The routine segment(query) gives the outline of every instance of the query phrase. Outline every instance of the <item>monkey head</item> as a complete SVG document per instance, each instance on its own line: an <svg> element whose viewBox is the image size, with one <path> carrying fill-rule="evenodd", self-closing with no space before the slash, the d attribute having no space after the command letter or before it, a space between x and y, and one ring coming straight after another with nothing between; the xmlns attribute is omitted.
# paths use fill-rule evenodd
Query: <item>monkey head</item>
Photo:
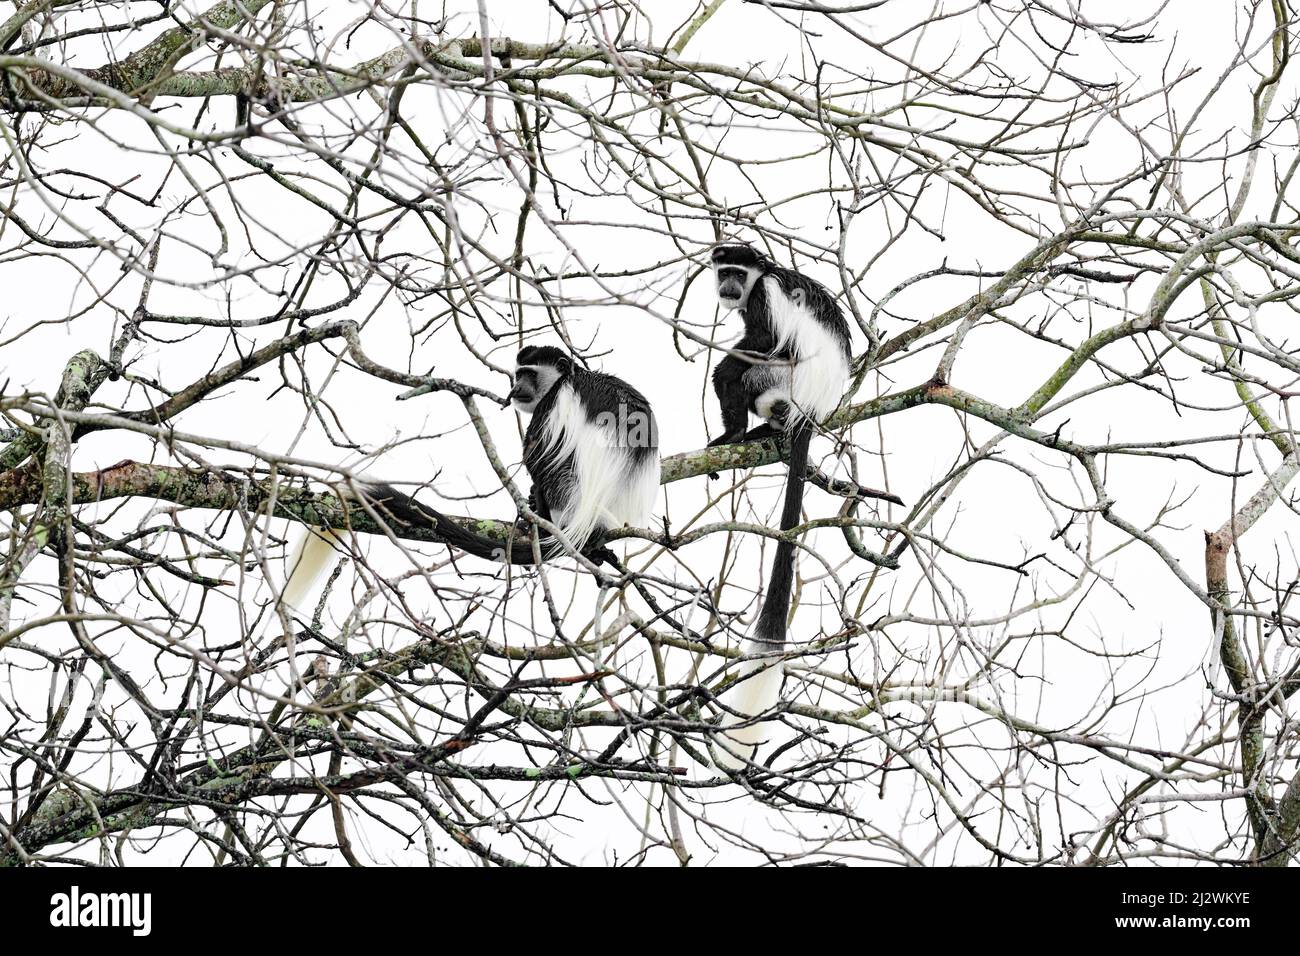
<svg viewBox="0 0 1300 956"><path fill-rule="evenodd" d="M727 309L742 309L754 285L762 276L767 268L767 259L751 246L744 243L727 243L715 247L711 256L717 287L718 300Z"/></svg>
<svg viewBox="0 0 1300 956"><path fill-rule="evenodd" d="M508 396L518 410L525 414L531 414L543 398L561 381L571 374L573 367L573 359L562 350L551 346L529 346L522 349L517 356L513 387Z"/></svg>

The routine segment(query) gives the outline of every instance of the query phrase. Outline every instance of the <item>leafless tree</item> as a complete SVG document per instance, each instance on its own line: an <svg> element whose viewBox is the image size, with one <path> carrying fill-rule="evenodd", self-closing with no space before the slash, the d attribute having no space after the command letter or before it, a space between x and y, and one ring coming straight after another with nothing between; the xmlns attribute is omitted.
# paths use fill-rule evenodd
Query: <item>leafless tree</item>
<svg viewBox="0 0 1300 956"><path fill-rule="evenodd" d="M0 24L0 274L4 277L0 459L0 863L320 864L814 863L1108 865L1146 860L1286 866L1300 837L1296 508L1300 226L1293 193L1300 119L1291 49L1299 23L1286 0L1188 4L1018 0L840 3L771 0L424 2L26 0ZM740 237L833 288L855 328L853 388L815 443L788 651L768 744L745 773L720 772L709 755L775 540L785 449L773 442L704 449L716 415L708 373L739 330L717 307L705 270L709 248ZM526 566L479 560L343 497L362 475L380 475L497 539L530 527L519 420L504 398L518 347L552 342L640 387L657 407L664 451L660 525L613 533L621 567L569 554ZM278 603L288 552L305 524L341 529L339 560L309 621Z"/></svg>

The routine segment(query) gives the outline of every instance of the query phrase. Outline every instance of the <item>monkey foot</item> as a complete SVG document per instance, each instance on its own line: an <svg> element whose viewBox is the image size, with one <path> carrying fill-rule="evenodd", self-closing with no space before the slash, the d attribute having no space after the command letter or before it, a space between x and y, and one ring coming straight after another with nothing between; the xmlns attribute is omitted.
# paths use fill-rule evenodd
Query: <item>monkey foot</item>
<svg viewBox="0 0 1300 956"><path fill-rule="evenodd" d="M745 442L772 439L779 439L784 434L783 430L771 423L766 423L757 426L742 436L740 440Z"/></svg>

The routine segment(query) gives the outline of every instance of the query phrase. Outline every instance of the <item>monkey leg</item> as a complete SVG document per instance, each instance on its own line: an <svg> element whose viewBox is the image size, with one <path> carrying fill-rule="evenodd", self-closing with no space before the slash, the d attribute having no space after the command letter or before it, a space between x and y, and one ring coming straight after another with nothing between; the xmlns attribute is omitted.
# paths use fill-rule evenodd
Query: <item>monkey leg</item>
<svg viewBox="0 0 1300 956"><path fill-rule="evenodd" d="M789 405L782 400L773 405L773 412L770 418L761 424L744 432L738 437L729 442L714 441L713 445L722 444L733 444L772 439L782 439L788 432L787 419L789 412Z"/></svg>
<svg viewBox="0 0 1300 956"><path fill-rule="evenodd" d="M723 422L723 434L709 442L709 447L735 443L744 435L747 426L751 397L744 381L745 374L750 365L733 355L729 355L720 361L714 372L713 379Z"/></svg>
<svg viewBox="0 0 1300 956"><path fill-rule="evenodd" d="M771 439L780 439L784 434L784 428L771 422L764 422L742 435L738 442L747 442Z"/></svg>
<svg viewBox="0 0 1300 956"><path fill-rule="evenodd" d="M771 440L783 445L788 435L786 422L790 407L785 401L774 403L772 418L732 439L728 436L723 436L726 440L719 439L709 443L711 447L721 445ZM715 471L709 474L710 480L717 480L719 476Z"/></svg>

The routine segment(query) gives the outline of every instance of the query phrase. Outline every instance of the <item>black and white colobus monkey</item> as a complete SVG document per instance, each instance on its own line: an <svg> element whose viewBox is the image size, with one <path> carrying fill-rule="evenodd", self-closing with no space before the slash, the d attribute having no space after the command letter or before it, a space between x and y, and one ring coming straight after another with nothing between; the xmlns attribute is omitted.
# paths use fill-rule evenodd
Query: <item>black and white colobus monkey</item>
<svg viewBox="0 0 1300 956"><path fill-rule="evenodd" d="M516 361L515 384L509 396L519 411L532 416L524 438L524 463L533 481L530 502L533 512L557 525L573 546L581 550L608 531L626 525L641 527L648 525L660 482L657 424L650 404L640 392L618 377L583 369L559 348L530 346L520 350Z"/></svg>
<svg viewBox="0 0 1300 956"><path fill-rule="evenodd" d="M513 387L508 396L518 410L532 416L524 441L524 464L533 481L530 499L533 512L558 526L571 545L581 552L598 543L605 532L625 525L644 526L649 522L660 480L657 427L651 407L642 394L620 378L579 368L569 355L553 347L525 347L518 355ZM378 515L393 526L431 527L443 542L478 557L520 564L533 563L532 545L525 539L507 543L475 534L462 525L385 484L359 482L358 489ZM300 539L281 601L303 613L314 583L334 559L337 533L330 529L312 528ZM555 555L561 547L552 541L542 553Z"/></svg>
<svg viewBox="0 0 1300 956"><path fill-rule="evenodd" d="M724 432L710 443L711 447L786 432L791 452L780 529L786 531L799 524L810 440L816 427L838 407L850 374L850 327L828 289L795 271L780 267L748 245L736 243L717 246L712 254L718 297L723 307L739 310L744 320L744 335L717 367L713 378L722 413ZM771 709L779 699L781 668L775 661L758 661L746 663L735 691L724 702L734 714L724 715L725 747L717 747L717 762L732 769L743 768L765 736L761 724L751 720ZM747 653L776 652L785 644L794 568L794 543L781 540L777 545L772 571L757 623L747 640ZM750 411L767 421L764 425L747 432Z"/></svg>

